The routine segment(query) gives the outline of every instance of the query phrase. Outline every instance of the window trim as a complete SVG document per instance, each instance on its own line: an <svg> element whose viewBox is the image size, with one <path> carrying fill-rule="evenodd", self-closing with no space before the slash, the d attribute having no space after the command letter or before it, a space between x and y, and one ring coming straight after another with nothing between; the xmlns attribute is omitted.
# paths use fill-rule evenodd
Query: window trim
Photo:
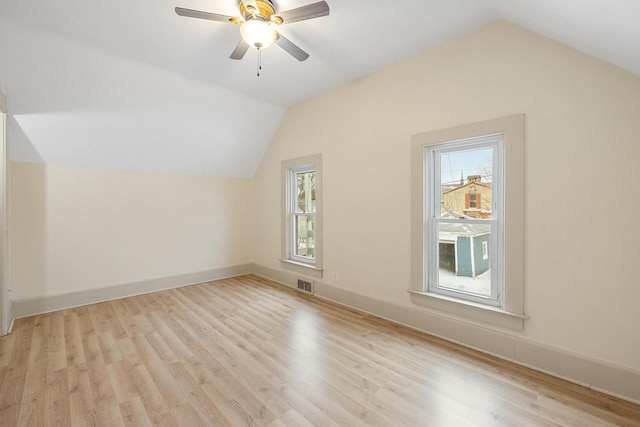
<svg viewBox="0 0 640 427"><path fill-rule="evenodd" d="M524 313L524 131L525 114L518 114L495 119L417 134L412 137L411 193L412 197L411 218L411 285L409 290L412 302L447 314L488 324L521 331L527 316ZM442 145L449 142L498 134L503 134L503 209L502 262L503 284L501 306L496 307L429 292L423 287L426 268L424 260L425 212L425 147Z"/></svg>
<svg viewBox="0 0 640 427"><path fill-rule="evenodd" d="M281 161L282 228L281 255L280 259L282 268L291 270L318 278L322 278L322 203L322 154L316 154L307 156ZM293 239L293 213L292 178L296 172L315 169L316 193L316 208L314 225L315 241L315 259L305 259L304 257L294 256Z"/></svg>

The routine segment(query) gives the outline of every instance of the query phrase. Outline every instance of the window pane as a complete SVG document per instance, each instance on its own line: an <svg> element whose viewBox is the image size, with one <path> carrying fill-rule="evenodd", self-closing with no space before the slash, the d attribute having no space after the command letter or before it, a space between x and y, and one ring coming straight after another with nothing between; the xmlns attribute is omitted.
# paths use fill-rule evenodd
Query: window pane
<svg viewBox="0 0 640 427"><path fill-rule="evenodd" d="M444 152L440 154L440 187L441 217L450 218L492 218L492 175L494 148L485 148L451 152Z"/></svg>
<svg viewBox="0 0 640 427"><path fill-rule="evenodd" d="M297 192L296 196L297 202L297 212L309 213L316 212L316 192L315 171L309 172L300 172L296 173Z"/></svg>
<svg viewBox="0 0 640 427"><path fill-rule="evenodd" d="M491 238L492 226L488 224L449 223L439 224L438 241L438 288L466 293L483 297L491 297Z"/></svg>
<svg viewBox="0 0 640 427"><path fill-rule="evenodd" d="M296 232L295 247L295 255L304 257L313 258L315 257L314 226L312 216L304 215L295 215L295 228Z"/></svg>

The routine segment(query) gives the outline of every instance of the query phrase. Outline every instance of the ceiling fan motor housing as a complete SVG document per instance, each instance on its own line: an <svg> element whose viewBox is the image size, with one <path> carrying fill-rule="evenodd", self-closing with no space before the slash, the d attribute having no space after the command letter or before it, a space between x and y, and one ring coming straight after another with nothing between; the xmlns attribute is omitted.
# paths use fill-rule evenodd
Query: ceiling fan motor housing
<svg viewBox="0 0 640 427"><path fill-rule="evenodd" d="M279 25L283 22L281 18L275 15L275 8L272 2L268 0L255 0L255 3L258 9L259 10L251 10L254 8L251 6L245 6L244 2L241 1L239 7L241 13L245 20L258 19L266 21L271 21Z"/></svg>

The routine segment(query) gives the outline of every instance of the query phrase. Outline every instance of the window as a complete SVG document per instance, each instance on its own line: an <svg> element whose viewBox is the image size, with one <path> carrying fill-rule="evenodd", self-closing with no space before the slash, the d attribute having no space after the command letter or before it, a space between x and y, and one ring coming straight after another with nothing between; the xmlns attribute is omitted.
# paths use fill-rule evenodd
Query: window
<svg viewBox="0 0 640 427"><path fill-rule="evenodd" d="M498 261L501 257L500 237L502 226L498 202L502 199L501 171L502 134L455 141L448 141L438 145L424 146L425 194L425 225L424 260L428 273L425 277L425 289L431 292L484 304L501 306L501 276ZM457 206L456 199L463 199L467 208L461 211L452 210ZM477 203L482 199L477 192L484 192L484 207ZM453 245L453 250L442 251L443 244ZM489 245L496 256L489 260L488 253ZM470 209L479 210L481 214L468 215ZM457 177L461 173L469 176L457 182ZM487 250L485 258L485 245Z"/></svg>
<svg viewBox="0 0 640 427"><path fill-rule="evenodd" d="M470 193L469 196L469 201L468 208L476 209L477 207L477 194L473 193ZM472 190L473 192L473 189Z"/></svg>
<svg viewBox="0 0 640 427"><path fill-rule="evenodd" d="M295 270L321 277L322 266L321 237L321 154L284 161L282 165L283 197L283 251L281 260L284 268Z"/></svg>
<svg viewBox="0 0 640 427"><path fill-rule="evenodd" d="M412 145L412 284L410 289L412 302L459 316L518 330L522 330L524 318L523 305L523 196L524 114L414 135Z"/></svg>
<svg viewBox="0 0 640 427"><path fill-rule="evenodd" d="M292 207L291 212L291 250L289 254L290 259L302 262L315 263L315 229L314 224L316 221L316 175L315 164L301 167L290 169L289 186L289 194L291 198L290 203Z"/></svg>

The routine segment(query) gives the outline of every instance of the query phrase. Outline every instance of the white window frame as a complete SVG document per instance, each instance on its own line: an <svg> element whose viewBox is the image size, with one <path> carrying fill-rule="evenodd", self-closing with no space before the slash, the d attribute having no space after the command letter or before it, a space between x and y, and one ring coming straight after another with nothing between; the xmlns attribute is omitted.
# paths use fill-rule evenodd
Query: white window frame
<svg viewBox="0 0 640 427"><path fill-rule="evenodd" d="M288 193L289 219L287 234L288 244L288 250L287 259L298 262L315 265L316 259L315 251L316 229L315 225L316 217L316 212L299 212L298 208L297 191L297 175L301 173L308 173L312 172L317 175L315 164L310 164L291 168L288 170L289 174L287 188ZM297 234L297 219L301 217L311 218L314 225L313 230L314 252L314 256L301 256L296 254L296 247L300 238Z"/></svg>
<svg viewBox="0 0 640 427"><path fill-rule="evenodd" d="M282 188L282 251L280 261L283 268L309 275L322 279L322 158L321 154L312 155L283 161L281 166ZM315 171L316 199L316 213L297 213L297 188L296 173ZM311 216L314 220L314 257L306 257L295 255L296 239L295 220L297 216Z"/></svg>
<svg viewBox="0 0 640 427"><path fill-rule="evenodd" d="M501 307L502 285L501 259L502 261L502 192L502 156L503 134L497 134L461 140L449 141L432 145L424 145L424 164L425 176L424 190L426 194L424 207L426 226L426 232L424 236L425 291L483 304ZM484 297L439 287L439 225L448 223L471 224L485 224L491 226L491 244L492 248L491 271L491 297ZM441 218L441 207L442 201L440 159L442 155L477 149L492 149L492 219L455 219Z"/></svg>
<svg viewBox="0 0 640 427"><path fill-rule="evenodd" d="M411 218L411 286L409 290L412 303L449 315L479 323L488 327L497 327L522 331L526 317L524 311L524 114L500 118L417 134L412 137L411 193L412 197ZM498 205L502 225L500 234L496 235L501 251L500 256L491 248L492 256L499 264L498 270L502 276L499 303L494 305L430 291L425 284L429 274L429 261L433 255L425 252L425 241L431 225L427 220L430 206L434 209L441 206L429 200L427 188L430 171L425 158L427 147L441 147L453 141L461 141L502 134L502 167L499 171L502 178L503 200L491 200Z"/></svg>
<svg viewBox="0 0 640 427"><path fill-rule="evenodd" d="M0 88L0 201L0 298L0 336L8 334L11 327L11 307L9 299L10 288L9 231L9 216L8 218L10 195L10 164L8 152L8 138L7 103L4 94Z"/></svg>

